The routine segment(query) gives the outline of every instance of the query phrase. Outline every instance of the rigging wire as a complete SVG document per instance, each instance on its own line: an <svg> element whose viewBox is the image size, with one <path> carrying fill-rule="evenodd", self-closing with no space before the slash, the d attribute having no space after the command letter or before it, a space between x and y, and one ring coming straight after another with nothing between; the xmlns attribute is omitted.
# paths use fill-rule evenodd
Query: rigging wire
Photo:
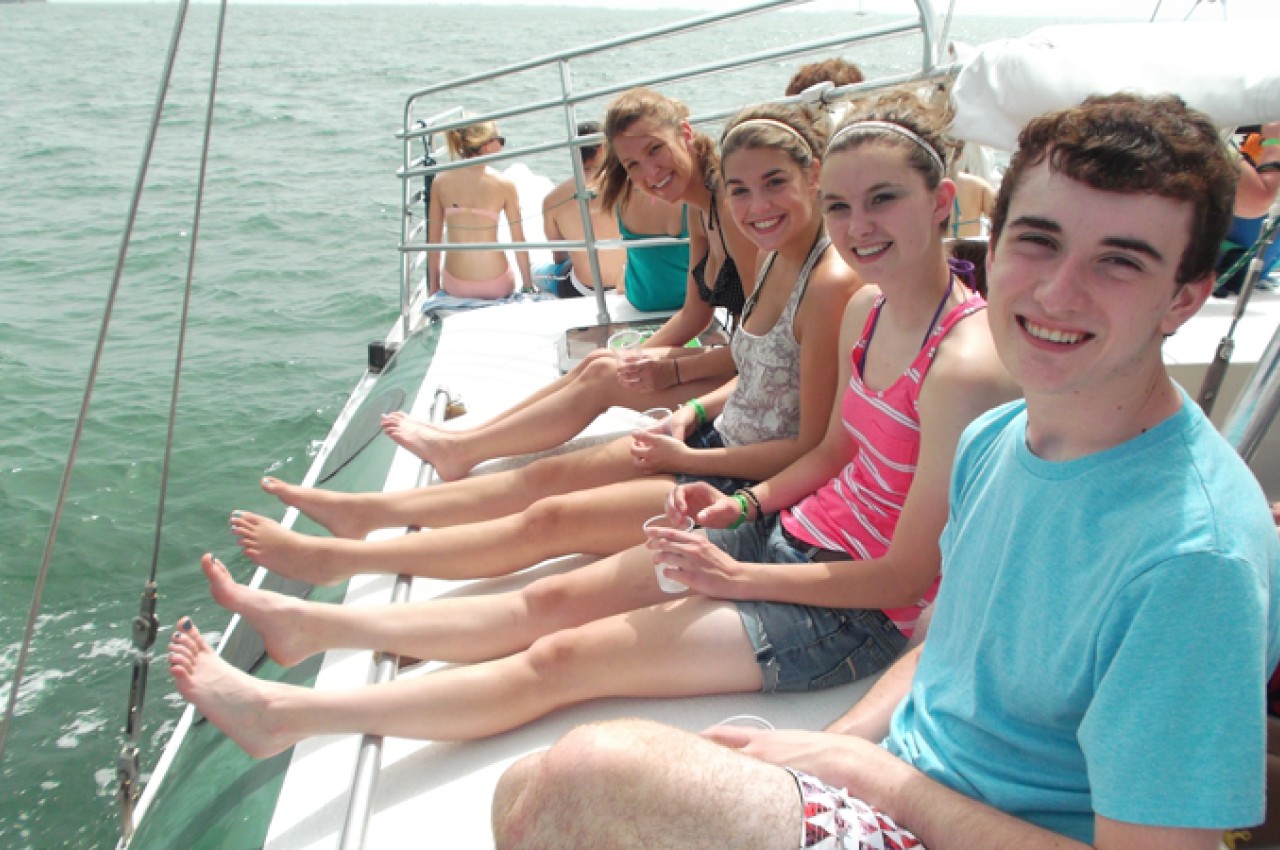
<svg viewBox="0 0 1280 850"><path fill-rule="evenodd" d="M158 621L155 615L157 578L167 492L192 288L217 89L218 76L228 0L222 0L215 40L195 201L189 253L175 358L174 373L161 475L152 557L148 581L144 584L139 615L133 619L132 631L135 653L125 732L127 737L117 760L117 800L120 806L122 836L127 842L133 833L134 807L139 792L140 760L138 744L142 729L142 716L152 649L158 628Z"/></svg>
<svg viewBox="0 0 1280 850"><path fill-rule="evenodd" d="M0 728L0 763L3 763L10 728L48 574L52 554L99 369L141 196L174 66L189 0L180 0L166 60L128 213L121 245L106 303L86 385L36 581L23 638L16 662L4 718Z"/></svg>
<svg viewBox="0 0 1280 850"><path fill-rule="evenodd" d="M201 156L195 201L188 263L177 345L168 425L160 483L159 501L149 581L156 580L172 447L176 418L181 372L186 336L194 270L209 152L227 4L226 0L221 0L221 9L215 42Z"/></svg>

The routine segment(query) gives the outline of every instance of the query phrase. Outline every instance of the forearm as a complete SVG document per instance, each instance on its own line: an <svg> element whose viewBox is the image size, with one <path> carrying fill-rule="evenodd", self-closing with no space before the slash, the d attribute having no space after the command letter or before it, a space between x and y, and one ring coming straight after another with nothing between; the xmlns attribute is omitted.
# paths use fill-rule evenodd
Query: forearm
<svg viewBox="0 0 1280 850"><path fill-rule="evenodd" d="M795 460L801 452L801 447L797 438L787 438L749 445L711 449L702 449L689 452L690 457L682 472L693 475L734 477L755 480L764 480L784 469Z"/></svg>
<svg viewBox="0 0 1280 850"><path fill-rule="evenodd" d="M522 285L524 289L533 289L534 285L533 280L528 252L524 251L516 251L517 262L522 278Z"/></svg>
<svg viewBox="0 0 1280 850"><path fill-rule="evenodd" d="M821 488L842 470L845 464L845 453L828 440L824 440L775 475L751 488L765 514L774 513L792 507Z"/></svg>
<svg viewBox="0 0 1280 850"><path fill-rule="evenodd" d="M895 759L900 767L875 783L884 787L866 795L865 800L911 831L930 850L1089 850L1088 846L1005 813L958 793L926 776L917 770Z"/></svg>
<svg viewBox="0 0 1280 850"><path fill-rule="evenodd" d="M442 257L441 253L437 251L428 252L427 264L428 270L428 295L433 294L440 290L440 272Z"/></svg>
<svg viewBox="0 0 1280 850"><path fill-rule="evenodd" d="M728 346L724 346L707 350L687 349L676 349L669 355L677 385L690 383L705 379L720 377L727 379L736 373L736 366Z"/></svg>
<svg viewBox="0 0 1280 850"><path fill-rule="evenodd" d="M937 571L907 569L888 556L866 561L840 561L813 563L753 564L744 594L735 598L837 608L864 609L899 608L917 604L928 590Z"/></svg>
<svg viewBox="0 0 1280 850"><path fill-rule="evenodd" d="M922 649L918 646L898 659L880 678L872 688L844 715L829 726L827 732L858 737L876 743L888 737L892 715L909 692Z"/></svg>
<svg viewBox="0 0 1280 850"><path fill-rule="evenodd" d="M710 307L695 297L695 304L690 304L686 294L686 302L646 343L646 347L666 346L681 347L700 334L709 326L713 315Z"/></svg>
<svg viewBox="0 0 1280 850"><path fill-rule="evenodd" d="M720 387L699 397L697 401L701 404L706 414L706 422L711 423L719 416L733 391L737 385L738 378L735 376Z"/></svg>

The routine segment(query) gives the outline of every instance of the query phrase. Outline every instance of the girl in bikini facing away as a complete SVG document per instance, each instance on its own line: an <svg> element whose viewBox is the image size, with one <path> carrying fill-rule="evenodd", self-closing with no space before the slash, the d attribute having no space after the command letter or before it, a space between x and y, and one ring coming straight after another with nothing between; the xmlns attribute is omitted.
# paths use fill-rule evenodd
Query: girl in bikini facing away
<svg viewBox="0 0 1280 850"><path fill-rule="evenodd" d="M334 646L376 648L415 657L468 664L382 685L331 693L258 680L223 663L185 617L169 647L170 668L180 692L251 755L266 757L312 735L357 732L438 740L478 738L511 729L564 706L606 696L663 697L762 690L805 690L847 682L882 669L906 643L922 605L936 589L951 462L961 431L976 416L1016 394L996 355L981 300L949 269L941 238L953 195L937 130L891 103L871 110L875 119L850 122L833 139L821 177L822 207L839 254L883 285L858 292L842 313L839 366L844 401L833 409L822 442L770 480L728 498L696 484L674 490L667 512L698 516L710 532L650 531L650 543L563 575L544 577L517 592L369 609L316 604L238 586L210 555L203 562L214 597L261 629L272 657L287 665ZM812 208L817 165L802 166L778 147L780 113L755 109L735 117L724 137L725 169L732 213L764 246L798 224ZM809 250L786 239L773 263L773 274L795 266ZM690 586L677 596L662 592L654 576L654 561L676 565L666 573ZM761 299L786 278L765 272L760 283Z"/></svg>
<svg viewBox="0 0 1280 850"><path fill-rule="evenodd" d="M646 89L633 89L613 100L605 117L606 159L602 176L601 197L605 208L622 206L625 221L648 205L645 196L663 201L670 210L688 204L689 267L683 306L644 344L641 355L623 362L605 350L597 350L566 374L493 419L465 431L437 428L399 412L384 417L383 428L392 439L433 465L442 480L458 480L483 460L537 451L557 446L574 437L600 414L612 406L641 410L657 407L673 408L684 400L710 391L731 378L734 368L728 349L689 349L682 347L708 327L715 307L725 307L733 316L741 312L757 262L757 249L725 213L714 141L690 128L686 105ZM632 255L669 251L665 248L629 249ZM644 233L661 233L649 221ZM667 217L666 233L678 223Z"/></svg>
<svg viewBox="0 0 1280 850"><path fill-rule="evenodd" d="M450 243L498 242L497 230L500 214L505 211L514 242L523 243L524 238L518 194L514 183L486 165L476 165L441 173L432 183L429 216L429 242L443 243L446 226ZM430 295L442 289L449 295L461 298L501 299L511 295L517 287L514 271L502 251L448 251L442 264L439 252L430 252L428 258L428 282ZM505 143L493 121L446 131L447 143L455 159L469 159L499 153ZM523 280L529 284L532 280L527 252L518 251L517 258Z"/></svg>
<svg viewBox="0 0 1280 850"><path fill-rule="evenodd" d="M766 253L757 290L730 347L741 374L736 380L692 400L672 416L671 436L642 431L612 442L537 461L523 468L405 492L345 494L268 482L266 487L343 539L307 536L286 530L272 520L244 512L233 515L231 526L248 557L280 574L317 583L335 583L360 572L383 571L456 579L507 574L555 556L577 553L608 555L643 541L642 522L662 511L666 497L678 481L704 480L727 492L774 475L820 441L836 394L836 345L840 313L860 281L822 238L816 180L824 136L804 110L777 107L775 134L763 152L793 165L775 177L769 191L788 197L788 205L774 204L768 216L729 197L724 208ZM362 541L373 529L411 525L428 530L390 540ZM738 156L747 164L755 150ZM737 181L729 180L728 192L736 192Z"/></svg>

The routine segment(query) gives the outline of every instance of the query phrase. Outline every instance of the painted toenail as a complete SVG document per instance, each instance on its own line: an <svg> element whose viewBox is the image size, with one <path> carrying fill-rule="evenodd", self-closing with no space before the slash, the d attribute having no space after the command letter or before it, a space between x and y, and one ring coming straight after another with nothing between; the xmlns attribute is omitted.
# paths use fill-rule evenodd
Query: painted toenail
<svg viewBox="0 0 1280 850"><path fill-rule="evenodd" d="M193 626L193 622L187 617L179 626L185 631L189 631Z"/></svg>
<svg viewBox="0 0 1280 850"><path fill-rule="evenodd" d="M234 511L232 515L233 518L241 518L242 516L242 512L238 511Z"/></svg>

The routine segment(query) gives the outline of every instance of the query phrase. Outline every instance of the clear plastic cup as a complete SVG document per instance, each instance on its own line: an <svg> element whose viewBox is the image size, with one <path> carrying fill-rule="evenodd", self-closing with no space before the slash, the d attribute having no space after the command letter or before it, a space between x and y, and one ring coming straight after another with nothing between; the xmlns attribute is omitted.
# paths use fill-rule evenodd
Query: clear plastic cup
<svg viewBox="0 0 1280 850"><path fill-rule="evenodd" d="M774 731L775 727L770 722L760 716L745 715L736 715L721 721L714 725L723 726L753 727L763 730Z"/></svg>
<svg viewBox="0 0 1280 850"><path fill-rule="evenodd" d="M637 414L635 422L635 431L651 431L669 436L673 434L671 419L673 412L666 408L652 408Z"/></svg>
<svg viewBox="0 0 1280 850"><path fill-rule="evenodd" d="M674 522L669 519L665 513L648 519L642 526L646 533L652 528L673 528L684 531L691 531L695 524L692 518L686 517L679 521ZM689 589L684 584L666 577L663 571L665 567L676 568L676 565L659 562L654 565L659 588L667 593L680 593Z"/></svg>
<svg viewBox="0 0 1280 850"><path fill-rule="evenodd" d="M625 360L636 354L647 337L645 333L635 330L626 330L611 334L606 343L606 348L613 354L621 360Z"/></svg>

